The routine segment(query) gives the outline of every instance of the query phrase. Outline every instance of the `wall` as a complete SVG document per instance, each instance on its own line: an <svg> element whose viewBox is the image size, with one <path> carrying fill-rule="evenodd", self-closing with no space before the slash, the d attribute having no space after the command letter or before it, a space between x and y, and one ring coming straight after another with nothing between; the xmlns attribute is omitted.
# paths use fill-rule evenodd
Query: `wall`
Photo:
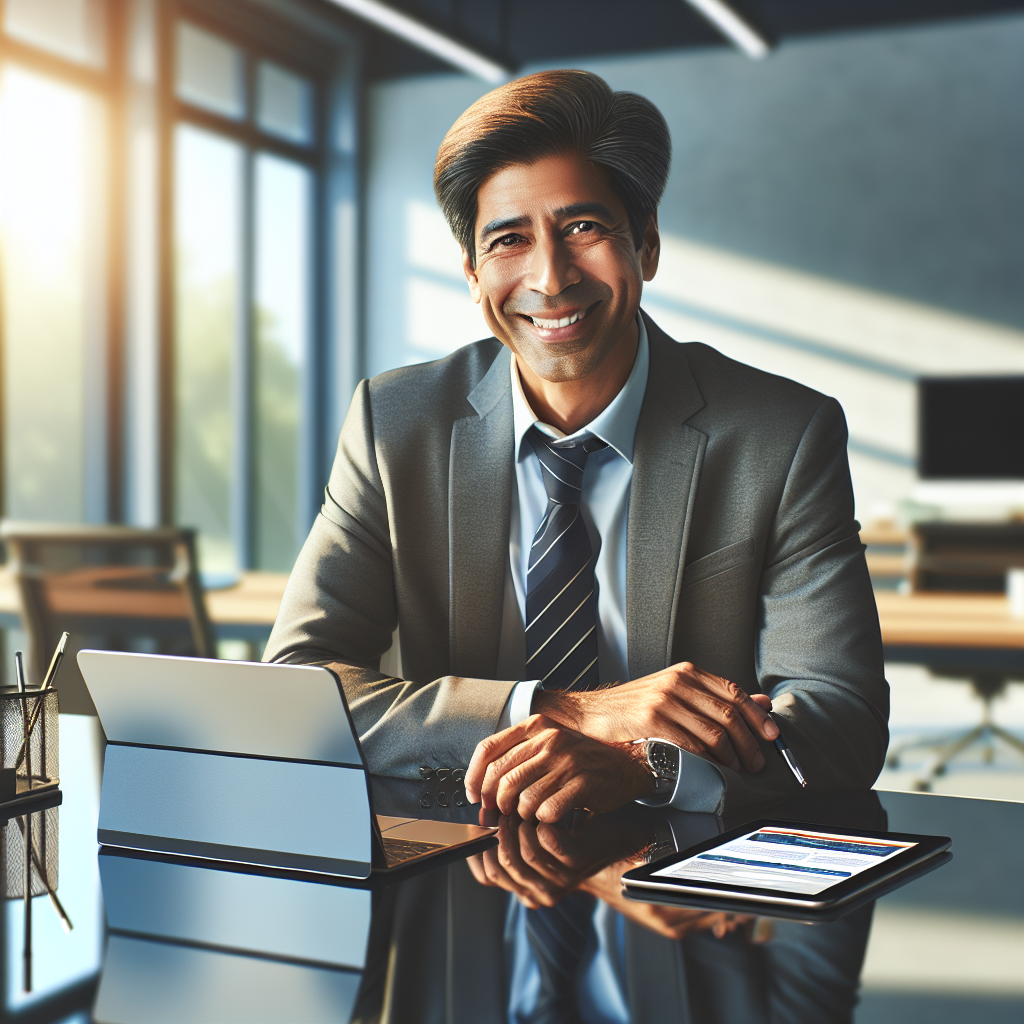
<svg viewBox="0 0 1024 1024"><path fill-rule="evenodd" d="M908 494L915 478L915 378L919 373L1024 371L1024 107L1024 16L1011 16L790 41L764 63L751 63L730 50L685 51L587 62L615 88L641 92L657 104L669 122L676 154L661 215L664 249L661 271L645 293L644 307L676 339L705 341L744 361L799 380L839 398L849 419L851 463L861 518L878 516ZM430 184L434 153L449 124L487 87L463 76L445 75L378 84L370 91L368 121L365 373L435 357L488 333L462 282L457 250L434 203Z"/></svg>

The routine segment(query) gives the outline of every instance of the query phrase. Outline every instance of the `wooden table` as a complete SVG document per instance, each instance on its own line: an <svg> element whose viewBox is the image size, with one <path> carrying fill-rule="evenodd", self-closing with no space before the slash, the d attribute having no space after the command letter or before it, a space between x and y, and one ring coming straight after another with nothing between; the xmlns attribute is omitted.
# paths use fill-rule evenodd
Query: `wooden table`
<svg viewBox="0 0 1024 1024"><path fill-rule="evenodd" d="M924 594L904 595L891 591L875 591L887 658L893 660L921 662L927 654L948 661L951 654L961 658L965 651L986 651L1024 667L1024 620L1011 617L1007 599L1001 595ZM209 614L219 637L247 639L266 636L275 620L289 574L252 571L242 574L239 583L233 587L208 591L206 597ZM0 624L18 626L18 597L13 581L5 570L0 569Z"/></svg>
<svg viewBox="0 0 1024 1024"><path fill-rule="evenodd" d="M884 644L888 647L916 646L923 647L981 647L995 649L1024 649L1024 619L1011 617L1006 596L985 594L972 595L937 593L923 593L904 595L891 591L876 591L876 597Z"/></svg>
<svg viewBox="0 0 1024 1024"><path fill-rule="evenodd" d="M289 573L253 572L241 573L239 583L229 588L209 590L205 596L209 615L219 638L265 640L275 621ZM18 593L12 577L6 569L0 568L0 626L20 626Z"/></svg>
<svg viewBox="0 0 1024 1024"><path fill-rule="evenodd" d="M1019 677L1024 676L1024 619L1011 617L1008 599L1004 595L928 593L904 595L891 591L875 591L886 659L890 661L923 664L934 668L969 676L979 672L994 672Z"/></svg>

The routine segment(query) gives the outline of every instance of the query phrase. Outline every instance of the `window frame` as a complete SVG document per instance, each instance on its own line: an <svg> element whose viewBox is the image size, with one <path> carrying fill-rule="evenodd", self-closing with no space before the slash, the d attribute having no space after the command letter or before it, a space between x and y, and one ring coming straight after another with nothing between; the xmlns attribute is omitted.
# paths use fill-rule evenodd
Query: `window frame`
<svg viewBox="0 0 1024 1024"><path fill-rule="evenodd" d="M86 468L98 494L86 503L88 520L157 525L175 522L174 324L175 283L174 138L178 124L187 124L239 142L245 155L245 231L242 310L244 343L238 346L238 402L234 414L239 454L232 480L232 529L241 570L253 565L254 327L254 168L257 154L265 152L308 168L312 175L310 318L301 385L299 532L309 527L315 515L344 406L355 384L361 359L358 346L361 284L354 255L360 244L358 215L361 40L337 22L301 11L231 0L106 0L105 65L89 66L8 36L2 29L4 0L0 0L0 66L13 64L92 94L103 101L108 128L104 278L103 395L86 403L87 437L105 441L86 450ZM149 32L155 67L152 96L155 130L154 217L155 373L153 516L140 518L133 508L133 474L127 434L131 427L128 369L130 277L130 120L135 84L129 64L138 8L149 2L152 18ZM246 117L238 122L179 99L176 92L176 49L178 21L186 21L239 47L245 54ZM264 59L311 82L311 145L300 145L261 129L256 120L257 67ZM332 232L339 201L347 202L349 239ZM0 447L0 508L5 508L3 451ZM0 387L4 370L3 322L0 317ZM0 389L0 425L4 413Z"/></svg>
<svg viewBox="0 0 1024 1024"><path fill-rule="evenodd" d="M313 181L310 217L310 264L315 274L309 288L310 322L300 381L299 506L296 510L299 533L307 533L312 520L308 490L320 460L316 442L323 413L315 385L321 360L319 314L325 302L319 269L326 259L323 234L315 229L325 218L325 191L322 179L327 154L325 109L328 101L329 79L325 68L303 67L287 49L270 46L266 41L228 25L191 4L179 4L173 23L161 36L176 44L179 23L188 23L239 48L243 55L244 117L236 119L210 111L177 96L177 46L168 55L168 125L172 187L174 138L178 125L188 125L237 142L242 148L243 239L239 304L240 324L232 369L235 406L233 410L234 457L230 482L230 529L240 570L251 569L255 562L255 384L255 259L255 164L260 153L268 153L309 169ZM260 128L257 119L259 62L269 61L308 81L312 92L311 143L306 146L290 142ZM164 429L170 446L161 461L165 474L163 520L169 523L175 519L174 404L174 326L166 339L171 366L163 376L172 386L163 403L168 412ZM168 256L169 290L166 300L168 317L173 315L175 281L171 252ZM167 191L162 203L172 212L174 191ZM173 244L173 211L166 231Z"/></svg>

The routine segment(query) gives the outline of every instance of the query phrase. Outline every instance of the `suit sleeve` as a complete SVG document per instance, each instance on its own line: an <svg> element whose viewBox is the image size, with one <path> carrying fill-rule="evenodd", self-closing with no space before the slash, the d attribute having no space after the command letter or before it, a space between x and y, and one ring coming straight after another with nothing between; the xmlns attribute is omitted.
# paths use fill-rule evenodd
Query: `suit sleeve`
<svg viewBox="0 0 1024 1024"><path fill-rule="evenodd" d="M370 772L381 775L416 778L419 765L467 766L477 743L494 731L515 683L447 676L417 682L381 673L381 657L390 649L398 621L390 528L386 496L376 458L367 381L360 383L343 427L323 506L293 568L263 660L329 667L341 681Z"/></svg>
<svg viewBox="0 0 1024 1024"><path fill-rule="evenodd" d="M840 405L828 398L815 410L796 449L767 540L755 636L755 667L762 691L771 696L784 736L800 763L811 791L870 788L882 766L888 742L889 691L884 675L882 643L875 601L853 508L853 495L847 456L847 429ZM732 806L794 796L801 791L773 744L761 743L767 766L754 775L721 768L727 787L727 801Z"/></svg>

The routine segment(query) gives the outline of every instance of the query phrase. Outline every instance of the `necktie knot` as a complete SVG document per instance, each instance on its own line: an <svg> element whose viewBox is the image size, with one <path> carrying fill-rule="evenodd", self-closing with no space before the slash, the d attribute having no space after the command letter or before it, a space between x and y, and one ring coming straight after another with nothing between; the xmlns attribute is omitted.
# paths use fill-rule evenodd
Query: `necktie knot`
<svg viewBox="0 0 1024 1024"><path fill-rule="evenodd" d="M541 466L545 486L549 500L562 504L579 504L582 490L583 476L589 455L608 446L605 442L594 436L569 441L550 437L534 426L526 435L536 454Z"/></svg>

